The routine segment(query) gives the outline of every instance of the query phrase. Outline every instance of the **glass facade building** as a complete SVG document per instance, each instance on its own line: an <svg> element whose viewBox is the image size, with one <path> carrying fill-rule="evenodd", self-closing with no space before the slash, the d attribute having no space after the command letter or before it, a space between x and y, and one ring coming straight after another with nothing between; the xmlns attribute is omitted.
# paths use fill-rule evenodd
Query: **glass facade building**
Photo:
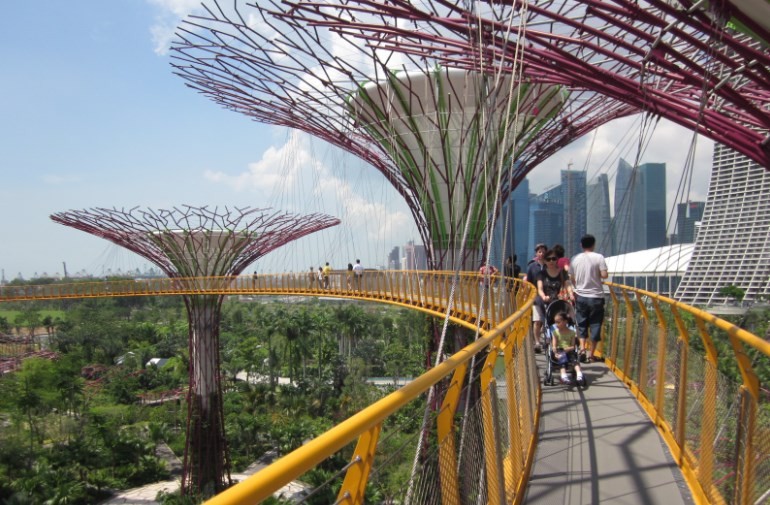
<svg viewBox="0 0 770 505"><path fill-rule="evenodd" d="M609 193L609 179L607 174L599 174L595 182L587 185L586 220L586 229L587 233L592 234L596 239L596 251L601 253L606 256L610 256L614 254L614 246L612 238L611 227L612 220Z"/></svg>

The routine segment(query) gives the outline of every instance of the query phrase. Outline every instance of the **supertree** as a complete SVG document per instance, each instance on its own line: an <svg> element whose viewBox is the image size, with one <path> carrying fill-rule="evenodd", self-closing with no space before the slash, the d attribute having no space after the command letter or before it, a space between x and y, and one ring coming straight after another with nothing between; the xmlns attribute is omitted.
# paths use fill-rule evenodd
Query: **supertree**
<svg viewBox="0 0 770 505"><path fill-rule="evenodd" d="M499 205L531 168L573 139L612 119L633 113L637 108L593 92L568 88L560 82L546 82L539 73L523 73L524 67L505 62L505 68L486 68L480 59L477 68L447 66L424 54L413 57L406 47L383 51L363 37L368 33L402 29L403 24L390 22L398 12L369 16L367 9L387 9L391 2L357 6L355 2L314 4L266 2L243 5L213 1L206 2L206 15L190 17L179 29L173 49L175 70L189 85L226 107L260 121L295 128L323 139L362 158L383 173L406 200L418 226L433 268L466 268L477 260L480 237ZM439 22L427 18L423 24L426 29ZM509 47L513 54L522 48Z"/></svg>
<svg viewBox="0 0 770 505"><path fill-rule="evenodd" d="M54 221L106 239L130 250L154 263L172 278L178 278L188 316L189 328L189 380L187 429L181 493L208 496L221 491L230 485L230 465L224 429L222 390L220 379L219 328L223 295L184 293L195 287L185 279L218 276L236 276L257 259L284 244L314 232L339 224L339 219L320 214L296 216L267 209L239 208L233 209L183 206L167 210L99 208L57 213L50 217Z"/></svg>
<svg viewBox="0 0 770 505"><path fill-rule="evenodd" d="M521 64L523 74L539 81L600 94L637 109L670 120L729 147L770 169L770 4L761 0L704 2L685 0L541 0L534 2L416 2L396 0L383 3L364 0L352 0L319 4L303 1L289 2L277 16L317 30L326 29L379 53L408 54L410 58L429 59L451 67L477 71L500 68L514 70Z"/></svg>

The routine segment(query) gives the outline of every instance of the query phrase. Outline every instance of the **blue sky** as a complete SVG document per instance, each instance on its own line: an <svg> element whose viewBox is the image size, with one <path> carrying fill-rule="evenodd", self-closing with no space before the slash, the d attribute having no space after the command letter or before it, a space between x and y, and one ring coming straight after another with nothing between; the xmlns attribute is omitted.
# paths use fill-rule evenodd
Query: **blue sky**
<svg viewBox="0 0 770 505"><path fill-rule="evenodd" d="M70 274L84 269L96 274L107 269L145 268L147 263L98 238L51 222L50 213L101 206L166 208L179 204L277 207L299 213L324 212L344 219L344 225L309 238L277 255L269 255L256 266L261 271L300 270L327 260L340 267L359 256L368 267L383 263L386 252L416 235L406 206L375 170L318 142L295 136L288 130L260 124L226 110L185 87L183 80L172 74L167 47L179 18L200 2L176 0L81 0L75 2L43 1L7 3L0 18L0 224L0 265L6 279L61 272L65 261ZM573 162L573 168L583 168L590 152L589 173L610 170L617 164L610 156L620 131L628 128L628 122L600 130L592 149L586 139L554 156L530 175L531 188L538 191L558 182L558 170ZM665 122L641 161L669 163L669 192L675 189L686 156L690 133ZM697 171L691 199L705 198L710 163L711 142L699 141Z"/></svg>

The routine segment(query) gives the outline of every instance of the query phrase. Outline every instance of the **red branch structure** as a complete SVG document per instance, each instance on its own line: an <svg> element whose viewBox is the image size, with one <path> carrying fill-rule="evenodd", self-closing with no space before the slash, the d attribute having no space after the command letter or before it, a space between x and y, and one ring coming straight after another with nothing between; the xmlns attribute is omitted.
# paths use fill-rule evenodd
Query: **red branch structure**
<svg viewBox="0 0 770 505"><path fill-rule="evenodd" d="M262 122L296 128L323 139L362 158L383 173L408 202L426 247L435 242L432 202L425 199L428 177L410 179L388 142L382 143L382 129L371 129L372 120L390 121L389 115L363 122L350 111L351 99L369 83L387 83L395 75L433 72L438 66L482 74L499 83L500 76L511 75L517 83L556 85L569 92L565 105L537 128L537 133L515 151L515 159L503 178L501 200L538 164L579 137L612 119L643 112L666 118L732 148L770 168L770 60L768 24L726 0L706 3L687 0L556 0L485 2L458 0L415 2L408 0L265 1L245 4L206 0L204 15L189 17L178 29L172 65L189 86L223 106ZM419 110L414 94L391 97L400 109ZM493 93L505 92L499 85L490 87ZM756 2L760 13L765 4Z"/></svg>
<svg viewBox="0 0 770 505"><path fill-rule="evenodd" d="M262 209L243 208L237 209L182 206L169 210L125 210L98 208L89 210L61 212L50 216L54 221L106 239L136 253L157 265L170 277L185 282L187 278L218 276L236 276L258 258L287 243L314 232L339 224L339 219L320 214L298 216ZM190 363L189 368L188 414L182 490L183 494L210 496L223 490L230 485L230 464L224 430L219 348L219 327L223 295L183 295L188 314Z"/></svg>

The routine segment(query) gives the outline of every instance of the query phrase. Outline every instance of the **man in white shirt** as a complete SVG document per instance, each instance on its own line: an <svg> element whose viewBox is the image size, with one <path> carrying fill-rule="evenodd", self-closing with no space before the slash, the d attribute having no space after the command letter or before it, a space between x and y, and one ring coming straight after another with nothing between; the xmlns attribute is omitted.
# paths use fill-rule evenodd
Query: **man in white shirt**
<svg viewBox="0 0 770 505"><path fill-rule="evenodd" d="M601 254L594 252L596 238L591 235L586 235L581 238L581 245L583 252L572 258L570 266L573 278L574 292L576 296L576 320L581 351L586 351L586 343L589 343L586 357L587 361L593 361L595 349L601 338L601 329L604 317L604 294L602 280L608 278L608 270L605 259Z"/></svg>
<svg viewBox="0 0 770 505"><path fill-rule="evenodd" d="M361 288L362 277L364 272L364 268L361 264L360 259L356 259L356 263L353 267L354 278L356 287L360 292Z"/></svg>

